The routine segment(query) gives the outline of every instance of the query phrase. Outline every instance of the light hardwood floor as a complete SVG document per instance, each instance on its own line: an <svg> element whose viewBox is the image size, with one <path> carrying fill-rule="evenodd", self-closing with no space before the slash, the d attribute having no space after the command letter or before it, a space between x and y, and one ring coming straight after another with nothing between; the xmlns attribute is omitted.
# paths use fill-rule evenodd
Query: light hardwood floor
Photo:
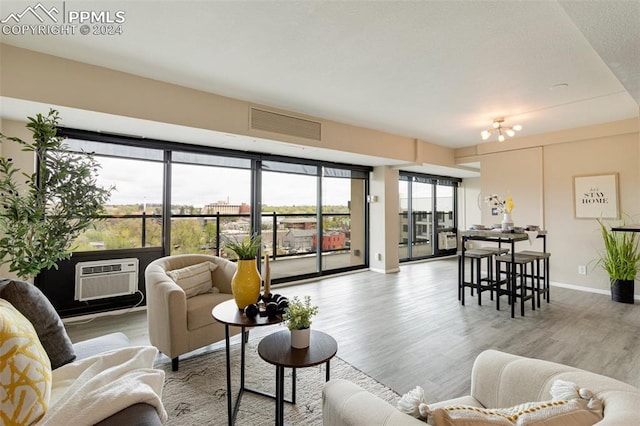
<svg viewBox="0 0 640 426"><path fill-rule="evenodd" d="M319 315L314 319L313 327L331 334L339 342L338 356L401 394L419 385L423 387L430 402L467 394L470 387L470 373L473 361L481 350L492 348L516 354L559 362L610 376L640 387L640 340L636 334L640 331L640 306L613 303L608 296L552 287L551 302L533 312L528 304L525 317L511 319L505 297L498 312L486 292L481 306L467 293L467 306L461 306L457 299L457 262L455 258L402 265L400 273L387 275L369 271L322 279L317 281L277 288L278 292L289 297L311 295L313 302L319 306ZM66 325L72 340L76 341L116 330L122 331L138 344L148 344L145 311L98 319L86 324ZM280 326L258 328L250 333L253 338L278 330Z"/></svg>

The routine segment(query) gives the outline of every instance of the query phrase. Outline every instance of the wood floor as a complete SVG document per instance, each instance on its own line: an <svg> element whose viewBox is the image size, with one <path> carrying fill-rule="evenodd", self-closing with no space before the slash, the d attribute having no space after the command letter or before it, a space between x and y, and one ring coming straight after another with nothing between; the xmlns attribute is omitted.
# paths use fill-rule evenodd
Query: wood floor
<svg viewBox="0 0 640 426"><path fill-rule="evenodd" d="M607 296L553 287L551 302L534 311L528 305L525 316L511 319L506 298L502 300L501 311L496 311L494 302L484 292L482 307L467 293L467 306L461 306L457 299L457 259L445 259L401 266L401 273L387 275L368 271L279 288L278 292L289 297L309 295L320 310L311 327L330 333L339 342L338 356L401 394L420 384L431 402L467 394L470 387L470 373L473 361L481 350L492 348L516 354L559 362L603 374L640 387L640 340L637 334L640 330L640 306L614 303ZM72 340L76 341L115 330L123 331L137 344L148 344L145 311L139 311L123 315L100 318L86 324L66 325ZM255 338L281 328L277 325L253 330L250 335Z"/></svg>

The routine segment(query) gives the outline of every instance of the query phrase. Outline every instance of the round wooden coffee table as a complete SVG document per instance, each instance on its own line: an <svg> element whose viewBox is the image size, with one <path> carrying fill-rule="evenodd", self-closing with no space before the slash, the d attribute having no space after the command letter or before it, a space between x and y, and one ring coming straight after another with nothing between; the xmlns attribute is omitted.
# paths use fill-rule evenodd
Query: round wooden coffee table
<svg viewBox="0 0 640 426"><path fill-rule="evenodd" d="M330 359L337 354L337 342L328 334L312 329L310 339L310 347L302 349L298 349L291 347L290 331L286 330L274 333L263 338L258 345L258 353L263 360L276 366L276 399L275 424L279 426L284 424L284 368L290 368L294 369L314 366L319 364L326 363L326 381L330 380ZM293 380L293 388L295 394L295 380Z"/></svg>

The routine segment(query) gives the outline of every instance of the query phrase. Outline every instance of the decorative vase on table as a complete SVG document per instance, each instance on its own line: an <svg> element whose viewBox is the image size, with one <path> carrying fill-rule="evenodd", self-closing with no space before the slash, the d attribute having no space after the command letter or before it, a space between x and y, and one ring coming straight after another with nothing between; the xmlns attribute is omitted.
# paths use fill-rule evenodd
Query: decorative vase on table
<svg viewBox="0 0 640 426"><path fill-rule="evenodd" d="M501 224L503 232L504 231L508 231L512 229L513 229L514 225L513 219L512 218L511 213L505 213L507 212L503 213L503 218Z"/></svg>
<svg viewBox="0 0 640 426"><path fill-rule="evenodd" d="M260 294L261 278L257 268L256 261L254 258L249 260L237 260L237 269L232 279L231 283L232 293L235 301L239 309L243 310L248 305L256 303Z"/></svg>
<svg viewBox="0 0 640 426"><path fill-rule="evenodd" d="M311 328L306 328L304 329L296 329L290 330L291 334L291 346L294 348L301 349L309 347L310 343L310 334Z"/></svg>

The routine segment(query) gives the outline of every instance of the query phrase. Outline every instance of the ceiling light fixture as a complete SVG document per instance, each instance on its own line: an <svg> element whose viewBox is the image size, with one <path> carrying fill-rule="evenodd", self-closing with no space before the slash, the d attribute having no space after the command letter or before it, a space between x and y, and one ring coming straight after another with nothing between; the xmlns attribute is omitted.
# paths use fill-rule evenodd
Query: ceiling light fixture
<svg viewBox="0 0 640 426"><path fill-rule="evenodd" d="M498 141L502 143L505 139L505 134L510 137L514 136L516 131L522 130L522 125L518 124L511 126L503 126L504 118L496 118L492 124L492 128L485 130L481 131L481 136L483 140L487 140L495 131L498 135Z"/></svg>

